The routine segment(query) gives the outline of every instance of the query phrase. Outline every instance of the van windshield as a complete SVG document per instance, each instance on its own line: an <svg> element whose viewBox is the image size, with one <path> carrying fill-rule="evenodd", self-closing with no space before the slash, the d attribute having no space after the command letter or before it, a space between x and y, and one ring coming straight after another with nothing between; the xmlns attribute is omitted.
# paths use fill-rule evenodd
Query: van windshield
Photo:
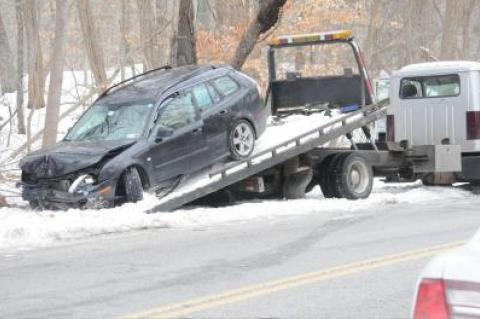
<svg viewBox="0 0 480 319"><path fill-rule="evenodd" d="M141 102L135 102L119 104L96 104L89 108L79 120L72 128L64 140L69 141L95 141L110 140L137 139L142 135L148 122L151 113L154 108L154 101L143 101Z"/></svg>

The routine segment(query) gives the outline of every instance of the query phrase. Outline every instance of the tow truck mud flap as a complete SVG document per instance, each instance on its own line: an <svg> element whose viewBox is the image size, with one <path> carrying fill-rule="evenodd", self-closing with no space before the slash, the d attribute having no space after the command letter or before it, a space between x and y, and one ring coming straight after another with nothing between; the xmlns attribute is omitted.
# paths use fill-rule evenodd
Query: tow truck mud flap
<svg viewBox="0 0 480 319"><path fill-rule="evenodd" d="M413 169L415 173L445 173L460 172L462 171L461 150L460 145L424 145L420 146L412 146L412 152L406 156L406 157L414 162Z"/></svg>
<svg viewBox="0 0 480 319"><path fill-rule="evenodd" d="M305 191L313 176L313 171L311 167L307 166L300 166L300 157L295 157L285 162L284 167L284 177L285 175L283 186L283 197L286 199L297 199L304 198L305 194Z"/></svg>
<svg viewBox="0 0 480 319"><path fill-rule="evenodd" d="M288 176L285 180L283 190L285 200L286 199L299 199L305 197L305 191L307 186L310 182L314 173L310 167L301 167L298 171Z"/></svg>

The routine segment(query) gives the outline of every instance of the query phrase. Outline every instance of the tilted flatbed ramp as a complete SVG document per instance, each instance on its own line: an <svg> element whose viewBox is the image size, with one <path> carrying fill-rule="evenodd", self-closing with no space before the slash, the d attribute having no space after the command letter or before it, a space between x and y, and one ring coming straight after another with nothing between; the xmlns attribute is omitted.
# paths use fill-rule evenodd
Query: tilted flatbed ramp
<svg viewBox="0 0 480 319"><path fill-rule="evenodd" d="M300 132L295 132L293 138L288 124L276 127L269 128L265 134L280 133L278 140L268 143L271 145L262 145L263 137L259 141L255 151L251 157L242 161L229 162L206 169L192 176L177 186L173 192L160 199L160 203L147 212L171 211L195 200L217 191L281 163L289 159L309 151L328 142L360 128L386 116L386 109L389 102L387 99L354 112L334 117L329 121L312 125L311 121L306 122L304 129Z"/></svg>

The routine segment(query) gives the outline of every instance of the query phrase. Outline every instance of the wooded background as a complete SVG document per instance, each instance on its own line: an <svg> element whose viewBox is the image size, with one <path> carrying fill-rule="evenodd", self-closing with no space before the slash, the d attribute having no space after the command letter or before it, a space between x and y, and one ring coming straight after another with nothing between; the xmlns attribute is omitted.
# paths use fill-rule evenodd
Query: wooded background
<svg viewBox="0 0 480 319"><path fill-rule="evenodd" d="M348 28L353 30L362 47L371 76L376 78L382 70L388 72L413 62L456 59L477 60L480 44L476 39L480 24L480 1L476 0L1 0L0 5L0 82L1 94L16 93L15 105L11 106L10 119L2 118L0 130L14 127L15 134L26 134L27 143L17 146L12 156L28 151L33 141L41 140L44 147L56 142L58 123L77 108L88 103L97 94L114 80L122 79L131 74L168 64L172 66L195 63L227 63L250 74L263 84L266 77L266 42L274 35L316 32ZM75 103L66 106L62 104L62 83L65 71L83 71L83 86L89 83L88 89L79 94ZM34 111L46 107L44 130L32 131L29 127Z"/></svg>

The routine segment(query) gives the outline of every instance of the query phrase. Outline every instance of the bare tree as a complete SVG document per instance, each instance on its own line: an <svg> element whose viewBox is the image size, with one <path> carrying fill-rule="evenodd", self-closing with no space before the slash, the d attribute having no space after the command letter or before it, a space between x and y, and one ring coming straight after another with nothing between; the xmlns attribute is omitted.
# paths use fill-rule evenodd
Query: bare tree
<svg viewBox="0 0 480 319"><path fill-rule="evenodd" d="M151 69L155 66L157 66L157 38L155 29L155 18L153 5L151 0L137 0L138 10L138 17L142 47L144 62L144 71Z"/></svg>
<svg viewBox="0 0 480 319"><path fill-rule="evenodd" d="M172 39L171 60L173 66L179 66L197 63L194 18L194 6L192 0L180 0L178 15L178 22L176 32Z"/></svg>
<svg viewBox="0 0 480 319"><path fill-rule="evenodd" d="M130 46L128 40L129 18L129 0L121 0L121 6L120 29L120 69L121 79L124 80L125 78L125 68L128 62L131 62L130 53Z"/></svg>
<svg viewBox="0 0 480 319"><path fill-rule="evenodd" d="M369 10L371 14L366 37L364 51L368 61L370 70L376 70L377 62L378 58L374 54L374 48L376 47L378 40L379 29L380 11L381 6L380 4L380 0L372 0L370 6Z"/></svg>
<svg viewBox="0 0 480 319"><path fill-rule="evenodd" d="M13 57L7 34L5 30L1 13L0 16L0 76L2 93L7 93L15 91L15 70Z"/></svg>
<svg viewBox="0 0 480 319"><path fill-rule="evenodd" d="M246 32L243 35L238 45L231 63L234 68L241 69L243 65L253 49L260 35L271 29L277 22L279 18L281 8L283 7L287 0L261 0L260 7L256 15L249 25Z"/></svg>
<svg viewBox="0 0 480 319"><path fill-rule="evenodd" d="M446 4L445 15L443 23L442 38L441 42L440 57L441 60L454 59L456 55L457 47L457 26L459 25L459 21L460 15L459 16L460 6L456 0L446 0Z"/></svg>
<svg viewBox="0 0 480 319"><path fill-rule="evenodd" d="M16 0L16 5L15 9L16 15L17 39L17 54L16 59L17 63L16 84L16 97L17 131L20 134L26 134L24 111L23 105L24 101L24 83L23 79L24 69L24 24L23 19L22 0Z"/></svg>
<svg viewBox="0 0 480 319"><path fill-rule="evenodd" d="M76 1L80 24L83 36L83 40L90 68L95 78L97 86L105 85L107 78L104 64L103 55L98 36L98 32L95 23L90 6L89 0L76 0Z"/></svg>
<svg viewBox="0 0 480 319"><path fill-rule="evenodd" d="M51 56L51 63L50 78L47 102L47 106L45 120L43 140L42 146L45 147L53 144L56 142L62 89L64 61L64 52L66 29L67 24L66 20L68 4L68 0L55 0L55 36Z"/></svg>
<svg viewBox="0 0 480 319"><path fill-rule="evenodd" d="M24 21L27 44L28 60L28 96L27 107L31 109L36 109L43 108L45 105L44 95L45 89L43 62L39 31L38 10L36 0L25 0L23 8Z"/></svg>
<svg viewBox="0 0 480 319"><path fill-rule="evenodd" d="M472 15L475 6L476 0L464 0L462 4L463 13L462 26L462 44L461 59L468 59L470 51L470 27Z"/></svg>

